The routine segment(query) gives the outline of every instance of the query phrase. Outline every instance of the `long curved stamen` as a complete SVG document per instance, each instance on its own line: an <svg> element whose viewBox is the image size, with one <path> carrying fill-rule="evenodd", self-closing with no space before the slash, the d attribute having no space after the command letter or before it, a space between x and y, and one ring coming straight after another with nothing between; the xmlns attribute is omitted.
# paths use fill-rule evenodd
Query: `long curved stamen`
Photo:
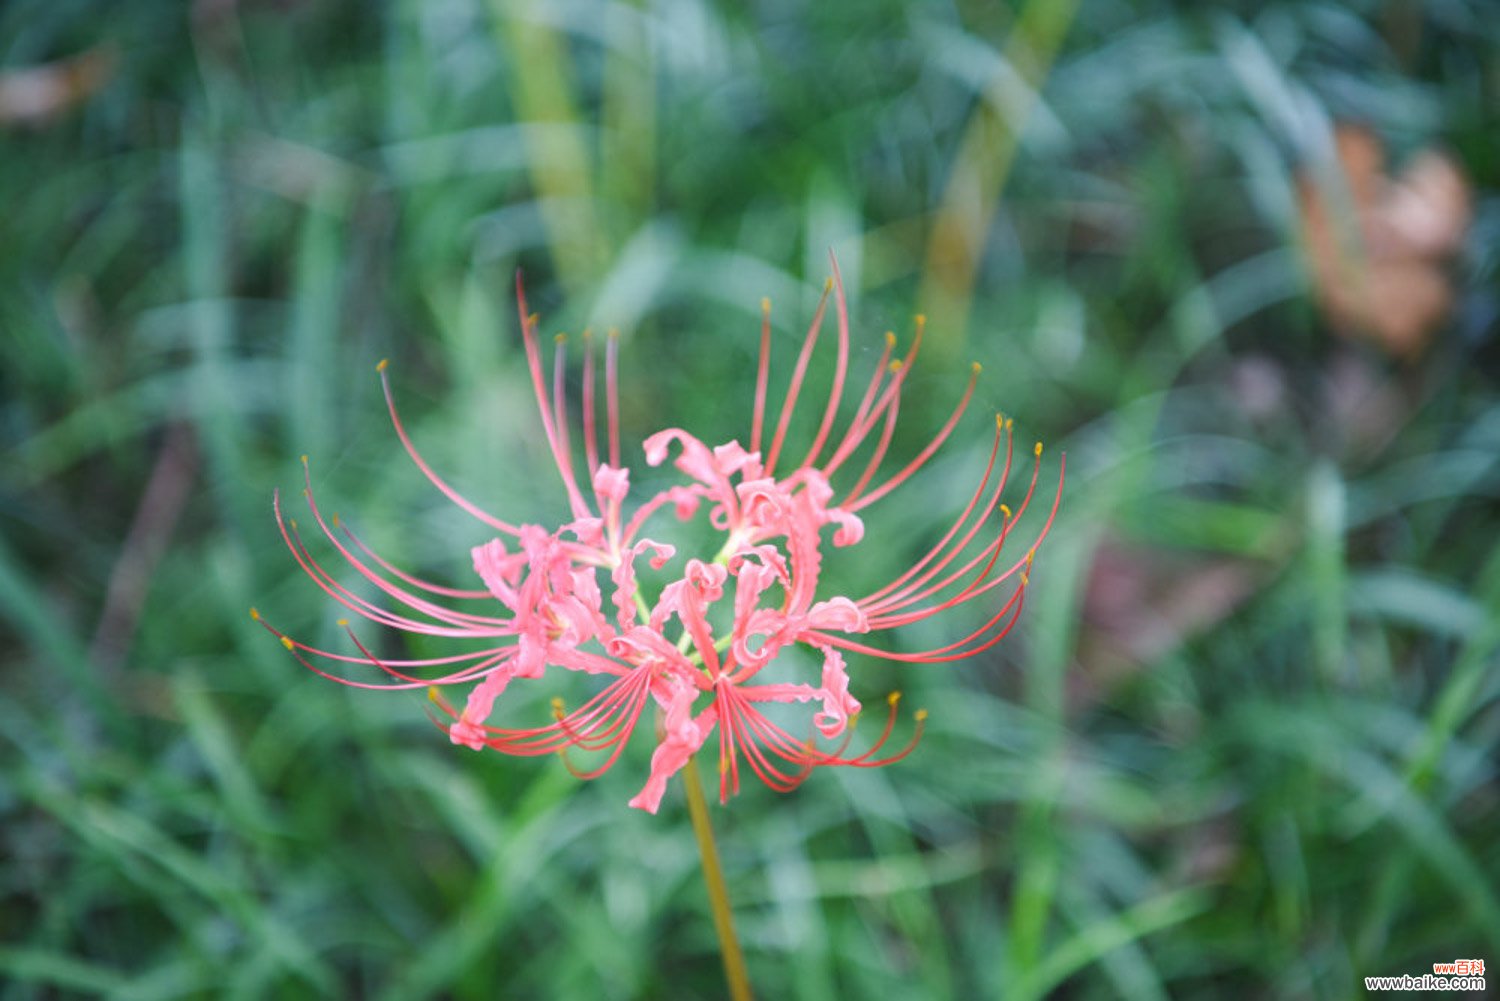
<svg viewBox="0 0 1500 1001"><path fill-rule="evenodd" d="M1029 584L1028 576L1038 547L1050 531L1059 510L1065 474L1066 456L1060 462L1058 487L1047 518L1025 556L996 577L985 580L994 562L993 555L984 571L959 594L940 604L898 616L877 617L871 621L879 623L871 628L887 629L929 617L959 602L966 601L991 590L1016 574L1020 575L1021 585L1010 601L986 626L992 625L1002 617L1011 604L1021 598ZM969 655L990 648L999 637L966 654ZM902 605L909 604L930 593L931 588L922 595L910 597ZM1028 503L1035 486L1035 471L1031 487L1023 504ZM994 545L996 555L1004 540L1004 532ZM940 649L945 652L963 644L966 640ZM1014 623L1014 615L1000 635L1004 635ZM1015 520L1007 517L1006 532ZM1039 460L1041 453L1041 445L1037 444L1036 453ZM973 566L973 560L960 574ZM947 660L957 657L943 657Z"/></svg>
<svg viewBox="0 0 1500 1001"><path fill-rule="evenodd" d="M916 586L920 586L941 570L957 553L966 547L997 506L1007 481L1011 465L1013 437L1004 421L997 415L995 439L983 476L966 506L940 540L910 568L892 581L863 599L858 604L867 610L878 605L888 596L904 590L909 581ZM1002 434L1006 441L1006 461L991 499L966 535L949 550L949 544L973 512L989 481L994 469ZM928 568L938 555L946 551L947 555Z"/></svg>
<svg viewBox="0 0 1500 1001"><path fill-rule="evenodd" d="M569 743L558 749L570 773L583 780L590 780L603 774L617 761L645 706L649 690L649 671L641 671L641 677L630 676L620 681L618 694L589 716L564 715L560 703L554 709L558 726L569 738ZM613 749L608 757L593 769L577 770L565 756L569 747L578 747L590 751Z"/></svg>
<svg viewBox="0 0 1500 1001"><path fill-rule="evenodd" d="M377 367L381 380L390 418L398 437L409 456L431 483L455 504L477 519L503 533L513 536L519 535L518 528L490 514L468 500L434 472L416 449L399 416L387 372L389 362L382 360Z"/></svg>
<svg viewBox="0 0 1500 1001"><path fill-rule="evenodd" d="M938 433L920 453L898 473L867 495L855 501L852 497L845 502L851 512L856 512L877 501L909 478L915 471L923 466L946 440L958 422L971 400L980 369L977 362L971 369L970 380L957 406Z"/></svg>
<svg viewBox="0 0 1500 1001"><path fill-rule="evenodd" d="M1012 527L1025 511L1034 493L1037 480L1037 469L1033 470L1030 486L1017 511L1005 521L1001 533L993 543L944 580L915 593L908 593L898 601L883 606L887 612L908 606L939 592L969 573L988 556L988 564L960 593L942 603L919 612L879 619L881 629L916 621L988 592L1018 573L1025 573L1038 546L1050 530L1057 513L1065 471L1065 462L1060 470L1058 490L1047 518L1027 554L997 576L989 577L990 572Z"/></svg>
<svg viewBox="0 0 1500 1001"><path fill-rule="evenodd" d="M591 481L599 466L598 447L595 407L594 364L593 338L590 330L584 329L582 336L584 351L582 397L582 416L584 428L584 442L586 463Z"/></svg>
<svg viewBox="0 0 1500 1001"><path fill-rule="evenodd" d="M761 448L765 406L768 388L771 328L770 323L771 302L769 298L762 298L761 303L762 322L752 423L750 452L759 452Z"/></svg>
<svg viewBox="0 0 1500 1001"><path fill-rule="evenodd" d="M391 613L348 590L313 558L303 542L294 520L281 517L279 493L274 498L276 518L284 541L301 567L325 592L350 611L394 628L410 632L438 636L461 637L488 636L493 637L511 635L511 630L500 626L482 631L472 627L439 626Z"/></svg>
<svg viewBox="0 0 1500 1001"><path fill-rule="evenodd" d="M784 760L789 760L777 747L784 743L795 745L794 741L749 704L736 687L722 683L715 688L720 707L721 726L726 719L735 727L741 748L753 771L767 785L778 792L788 792L800 785L811 771L811 766L804 762L799 775L789 775L778 768L766 758L762 747L771 749Z"/></svg>
<svg viewBox="0 0 1500 1001"><path fill-rule="evenodd" d="M617 743L623 743L635 726L649 690L649 669L639 668L618 678L610 685L572 713L560 714L555 706L555 723L541 727L520 729L481 726L487 747L522 756L536 756L552 754L571 746L579 746L589 750L599 750ZM444 703L438 703L451 718L457 719L459 715Z"/></svg>
<svg viewBox="0 0 1500 1001"><path fill-rule="evenodd" d="M916 748L922 739L928 714L926 709L918 708L913 715L914 725L912 734L907 743L901 750L879 758L871 757L883 746L891 731L891 726L887 728L885 735L870 751L858 758L843 763L863 767L883 767L901 760L910 755ZM896 706L892 704L890 718L894 721Z"/></svg>
<svg viewBox="0 0 1500 1001"><path fill-rule="evenodd" d="M498 668L512 658L517 651L513 646L470 654L476 661L470 668L433 679L422 679L394 669L399 665L378 657L358 638L347 621L343 619L342 624L350 640L371 665L375 666L401 683L398 687L402 688L450 684L473 680ZM303 647L311 652L312 648Z"/></svg>
<svg viewBox="0 0 1500 1001"><path fill-rule="evenodd" d="M606 349L606 394L609 459L610 465L615 468L621 468L619 432L619 406L617 376L617 366L619 331L613 328L608 331Z"/></svg>
<svg viewBox="0 0 1500 1001"><path fill-rule="evenodd" d="M897 361L890 363L892 380L889 389L877 411L883 410L885 415L880 436L858 479L839 506L852 512L851 504L860 494L876 474L886 455L898 420L901 389L908 370Z"/></svg>
<svg viewBox="0 0 1500 1001"><path fill-rule="evenodd" d="M816 345L833 283L831 278L825 284L794 370L779 416L776 431L764 463L765 474L769 477L773 473L794 411L813 351Z"/></svg>
<svg viewBox="0 0 1500 1001"><path fill-rule="evenodd" d="M737 735L733 721L726 718L721 714L719 732L719 755L720 803L725 803L730 795L737 794L739 790L739 769L738 764Z"/></svg>
<svg viewBox="0 0 1500 1001"><path fill-rule="evenodd" d="M553 378L552 388L553 424L556 433L558 450L568 465L568 476L572 475L573 462L566 402L566 357L567 335L559 331L554 337L554 354L552 374Z"/></svg>
<svg viewBox="0 0 1500 1001"><path fill-rule="evenodd" d="M842 395L847 371L849 354L849 322L847 305L841 273L836 260L830 251L838 325L838 351L833 379L823 416L814 439L798 468L808 468L813 464L826 442L831 431Z"/></svg>
<svg viewBox="0 0 1500 1001"><path fill-rule="evenodd" d="M333 653L296 641L265 620L256 609L251 608L252 619L277 638L286 649L308 670L322 677L350 687L372 690L398 690L467 682L482 676L499 664L512 649L488 650L442 658L411 661L380 661L367 654L357 657ZM404 683L376 683L355 681L321 669L309 660L307 654L338 663L361 664L377 667ZM474 666L433 679L421 679L396 671L394 667L444 666L474 659Z"/></svg>
<svg viewBox="0 0 1500 1001"><path fill-rule="evenodd" d="M310 472L304 462L305 487L304 496L316 523L341 556L362 576L386 594L411 608L436 620L450 624L486 628L504 628L510 625L510 620L455 611L434 603L390 582L373 570L341 543L323 517L311 487Z"/></svg>
<svg viewBox="0 0 1500 1001"><path fill-rule="evenodd" d="M586 517L590 512L580 492L574 475L572 458L567 448L565 422L554 418L552 402L549 398L538 342L537 319L527 313L524 291L518 269L516 281L519 320L532 383L545 436L567 493L574 519Z"/></svg>
<svg viewBox="0 0 1500 1001"><path fill-rule="evenodd" d="M905 653L882 650L835 635L817 632L807 634L811 639L840 649L895 661L914 663L930 663L949 662L970 657L989 649L1005 637L1014 626L1024 603L1025 582L1023 583L1000 610L983 625L962 639L943 646L916 653ZM990 635L999 626L998 632Z"/></svg>
<svg viewBox="0 0 1500 1001"><path fill-rule="evenodd" d="M931 567L915 579L899 579L884 595L873 595L861 601L860 605L869 615L904 607L931 595L940 592L969 573L989 556L985 569L963 593L965 600L973 595L972 589L985 579L992 568L1018 519L1024 514L1034 495L1040 465L1034 466L1027 490L1015 512L1002 503L998 505L1002 518L1000 529L996 537L965 563L935 584L931 583L933 577L947 569L963 552L995 508L1010 472L1012 458L1010 441L1008 441L1006 466L1001 479L985 510L970 531ZM1001 579L1013 572L1013 567Z"/></svg>
<svg viewBox="0 0 1500 1001"><path fill-rule="evenodd" d="M919 314L915 318L915 332L912 343L902 358L892 361L888 359L895 346L895 335L887 331L885 351L866 394L868 400L887 374L891 376L872 408L863 401L840 444L829 461L823 468L824 475L831 477L834 471L856 451L888 408L898 404L906 373L910 371L920 351L925 335L925 316Z"/></svg>
<svg viewBox="0 0 1500 1001"><path fill-rule="evenodd" d="M488 590L478 589L463 589L437 584L415 576L395 566L375 552L344 522L334 516L334 527L343 533L346 539L370 560L391 575L416 588L436 595L458 599L477 600L492 600L493 596Z"/></svg>
<svg viewBox="0 0 1500 1001"><path fill-rule="evenodd" d="M845 433L831 458L822 468L825 476L830 477L842 463L857 447L862 437L854 439L854 431L862 426L875 400L886 375L895 373L890 367L891 355L897 343L894 332L887 331L885 335L885 346L876 364L870 380Z"/></svg>

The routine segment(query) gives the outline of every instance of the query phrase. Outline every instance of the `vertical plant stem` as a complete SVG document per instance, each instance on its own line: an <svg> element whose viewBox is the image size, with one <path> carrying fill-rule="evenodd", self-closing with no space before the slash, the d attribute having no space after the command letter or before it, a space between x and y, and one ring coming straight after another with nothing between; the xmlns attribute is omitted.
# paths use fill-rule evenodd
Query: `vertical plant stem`
<svg viewBox="0 0 1500 1001"><path fill-rule="evenodd" d="M699 770L694 756L689 758L682 771L693 828L699 849L703 872L731 999L735 1001L751 1001L752 994L743 955L734 929L732 913L711 825Z"/></svg>

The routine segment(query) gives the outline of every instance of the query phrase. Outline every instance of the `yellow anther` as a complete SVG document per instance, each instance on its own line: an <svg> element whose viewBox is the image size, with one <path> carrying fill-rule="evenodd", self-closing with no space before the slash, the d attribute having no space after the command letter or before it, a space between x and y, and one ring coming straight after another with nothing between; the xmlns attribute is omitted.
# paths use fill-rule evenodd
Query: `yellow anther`
<svg viewBox="0 0 1500 1001"><path fill-rule="evenodd" d="M539 323L539 314L533 313L526 318L526 323L528 327L536 327Z"/></svg>
<svg viewBox="0 0 1500 1001"><path fill-rule="evenodd" d="M914 718L916 722L920 723L924 721L928 718L928 712L925 708L915 711Z"/></svg>
<svg viewBox="0 0 1500 1001"><path fill-rule="evenodd" d="M341 527L341 522L339 514L335 512L332 517L332 524L336 527Z"/></svg>
<svg viewBox="0 0 1500 1001"><path fill-rule="evenodd" d="M1034 447L1034 452L1035 456L1039 458L1043 452L1043 445L1041 442L1037 442Z"/></svg>
<svg viewBox="0 0 1500 1001"><path fill-rule="evenodd" d="M295 532L299 529L295 519L289 519L289 525L292 531Z"/></svg>
<svg viewBox="0 0 1500 1001"><path fill-rule="evenodd" d="M893 350L896 345L897 339L893 331L886 331L885 334L886 343L888 348Z"/></svg>
<svg viewBox="0 0 1500 1001"><path fill-rule="evenodd" d="M1000 504L999 509L1002 515L1007 521L1013 518L1012 512L1008 505Z"/></svg>
<svg viewBox="0 0 1500 1001"><path fill-rule="evenodd" d="M825 293L829 292L833 289L834 283L833 279L830 275L825 281L824 291Z"/></svg>
<svg viewBox="0 0 1500 1001"><path fill-rule="evenodd" d="M1003 413L996 413L995 420L997 430L1003 430L1005 425Z"/></svg>
<svg viewBox="0 0 1500 1001"><path fill-rule="evenodd" d="M261 617L258 611L255 607L251 607L250 612L251 619L255 621L260 621Z"/></svg>
<svg viewBox="0 0 1500 1001"><path fill-rule="evenodd" d="M1004 426L1006 431L1009 432L1013 429L1013 419L1008 417L1007 416Z"/></svg>
<svg viewBox="0 0 1500 1001"><path fill-rule="evenodd" d="M435 704L442 705L442 697L437 686L428 686L427 691L429 700Z"/></svg>
<svg viewBox="0 0 1500 1001"><path fill-rule="evenodd" d="M389 363L389 359L383 359L376 365L377 372L385 372Z"/></svg>
<svg viewBox="0 0 1500 1001"><path fill-rule="evenodd" d="M300 459L301 463L306 467L309 463L309 459L307 454L301 454Z"/></svg>
<svg viewBox="0 0 1500 1001"><path fill-rule="evenodd" d="M289 650L293 650L295 645L293 640L289 637L283 635L280 639L280 641L285 648Z"/></svg>
<svg viewBox="0 0 1500 1001"><path fill-rule="evenodd" d="M566 714L564 701L562 697L558 696L551 699L551 705L554 716L559 721L563 719Z"/></svg>
<svg viewBox="0 0 1500 1001"><path fill-rule="evenodd" d="M899 702L902 696L900 691L896 690L891 692L888 696L887 701L890 706L895 707Z"/></svg>
<svg viewBox="0 0 1500 1001"><path fill-rule="evenodd" d="M769 314L771 310L771 301L769 297L763 297L760 302L762 314Z"/></svg>
<svg viewBox="0 0 1500 1001"><path fill-rule="evenodd" d="M925 314L916 314L913 321L918 328L924 327L926 322L926 318Z"/></svg>
<svg viewBox="0 0 1500 1001"><path fill-rule="evenodd" d="M620 333L618 328L610 327L607 336L612 340L618 340Z"/></svg>
<svg viewBox="0 0 1500 1001"><path fill-rule="evenodd" d="M565 344L567 340L567 334L564 332L559 332L554 335L554 342L557 344Z"/></svg>
<svg viewBox="0 0 1500 1001"><path fill-rule="evenodd" d="M336 624L341 627L346 628L350 626L350 620L346 618L339 618Z"/></svg>
<svg viewBox="0 0 1500 1001"><path fill-rule="evenodd" d="M730 759L726 756L722 756L719 761L719 771L721 775L727 774L730 768Z"/></svg>
<svg viewBox="0 0 1500 1001"><path fill-rule="evenodd" d="M977 361L971 362L971 370L973 374L978 375L982 370L982 365Z"/></svg>
<svg viewBox="0 0 1500 1001"><path fill-rule="evenodd" d="M888 368L891 374L895 374L900 372L903 367L903 362L899 359L890 362Z"/></svg>
<svg viewBox="0 0 1500 1001"><path fill-rule="evenodd" d="M580 336L585 343L591 342L592 338L592 332L590 328L585 328Z"/></svg>

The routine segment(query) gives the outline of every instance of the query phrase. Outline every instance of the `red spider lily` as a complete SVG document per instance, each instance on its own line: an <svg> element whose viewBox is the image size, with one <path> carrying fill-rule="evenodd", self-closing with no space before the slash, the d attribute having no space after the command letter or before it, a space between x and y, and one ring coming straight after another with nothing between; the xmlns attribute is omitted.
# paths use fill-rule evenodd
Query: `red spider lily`
<svg viewBox="0 0 1500 1001"><path fill-rule="evenodd" d="M895 579L862 597L818 595L826 527L834 547L855 546L865 534L859 513L908 480L947 440L973 397L978 364L951 415L924 448L894 473L883 473L905 381L922 343L922 318L910 348L898 359L892 334L847 423L840 424L850 350L848 312L836 261L798 356L773 428L767 423L771 308L765 300L749 447L734 440L713 448L680 428L664 429L643 442L646 462L657 467L669 458L686 479L626 510L631 478L620 457L616 337L609 336L604 357L605 442L599 441L594 349L588 340L583 364L582 447L586 479L577 476L564 389L564 343L559 337L549 387L536 328L517 278L520 325L543 430L568 498L571 520L554 529L505 522L472 503L440 477L419 454L397 412L384 361L379 368L395 432L420 470L448 498L497 534L471 551L481 588L456 588L419 579L379 557L336 517L324 518L307 479L305 494L315 524L342 559L387 599L375 602L345 587L314 557L277 499L274 507L284 540L303 569L334 600L362 618L397 631L478 641L477 648L436 658L393 659L377 656L342 619L355 653L330 652L297 641L252 614L311 670L357 688L428 688L453 743L519 755L561 754L580 777L595 777L614 764L650 701L660 706L663 720L647 783L630 804L655 813L670 777L717 731L721 801L739 788L741 760L773 790L791 790L819 765L880 766L908 755L921 735L923 711L907 744L888 752L900 696L892 694L885 727L871 746L857 754L848 750L860 704L850 693L845 653L910 663L945 663L985 651L1011 631L1023 606L1033 555L1055 519L1063 477L1039 531L1020 556L1001 563L1002 550L1035 494L1043 447L1037 444L1028 485L1014 512L1000 501L1014 460L1011 421L997 417L989 459L971 497L936 545ZM571 711L555 699L551 723L521 729L488 725L494 705L513 679L540 679L551 668L607 677L599 693ZM793 466L783 451L832 293L837 315L837 356L831 385L808 452ZM933 649L897 652L858 639L918 622L979 599L996 608L979 629ZM675 547L641 534L654 515L669 506L684 521L702 512L724 540L716 556L678 561ZM793 643L810 646L823 657L819 683L756 683L759 674ZM762 711L766 703L817 704L807 737L796 738ZM636 564L643 556L654 570L681 569L651 601L637 584ZM385 675L379 682L352 681L334 671L355 664L376 665ZM474 683L460 712L441 695L440 687ZM604 756L586 771L571 763L570 750Z"/></svg>

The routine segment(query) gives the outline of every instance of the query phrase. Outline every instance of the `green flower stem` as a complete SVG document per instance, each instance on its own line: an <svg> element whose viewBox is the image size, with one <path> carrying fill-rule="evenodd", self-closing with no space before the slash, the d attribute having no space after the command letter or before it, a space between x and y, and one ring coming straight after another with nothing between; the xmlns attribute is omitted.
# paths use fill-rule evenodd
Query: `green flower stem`
<svg viewBox="0 0 1500 1001"><path fill-rule="evenodd" d="M689 758L682 771L692 823L699 849L703 872L731 999L735 1001L750 1001L753 997L742 951L735 933L731 908L711 824L699 770L695 756Z"/></svg>

